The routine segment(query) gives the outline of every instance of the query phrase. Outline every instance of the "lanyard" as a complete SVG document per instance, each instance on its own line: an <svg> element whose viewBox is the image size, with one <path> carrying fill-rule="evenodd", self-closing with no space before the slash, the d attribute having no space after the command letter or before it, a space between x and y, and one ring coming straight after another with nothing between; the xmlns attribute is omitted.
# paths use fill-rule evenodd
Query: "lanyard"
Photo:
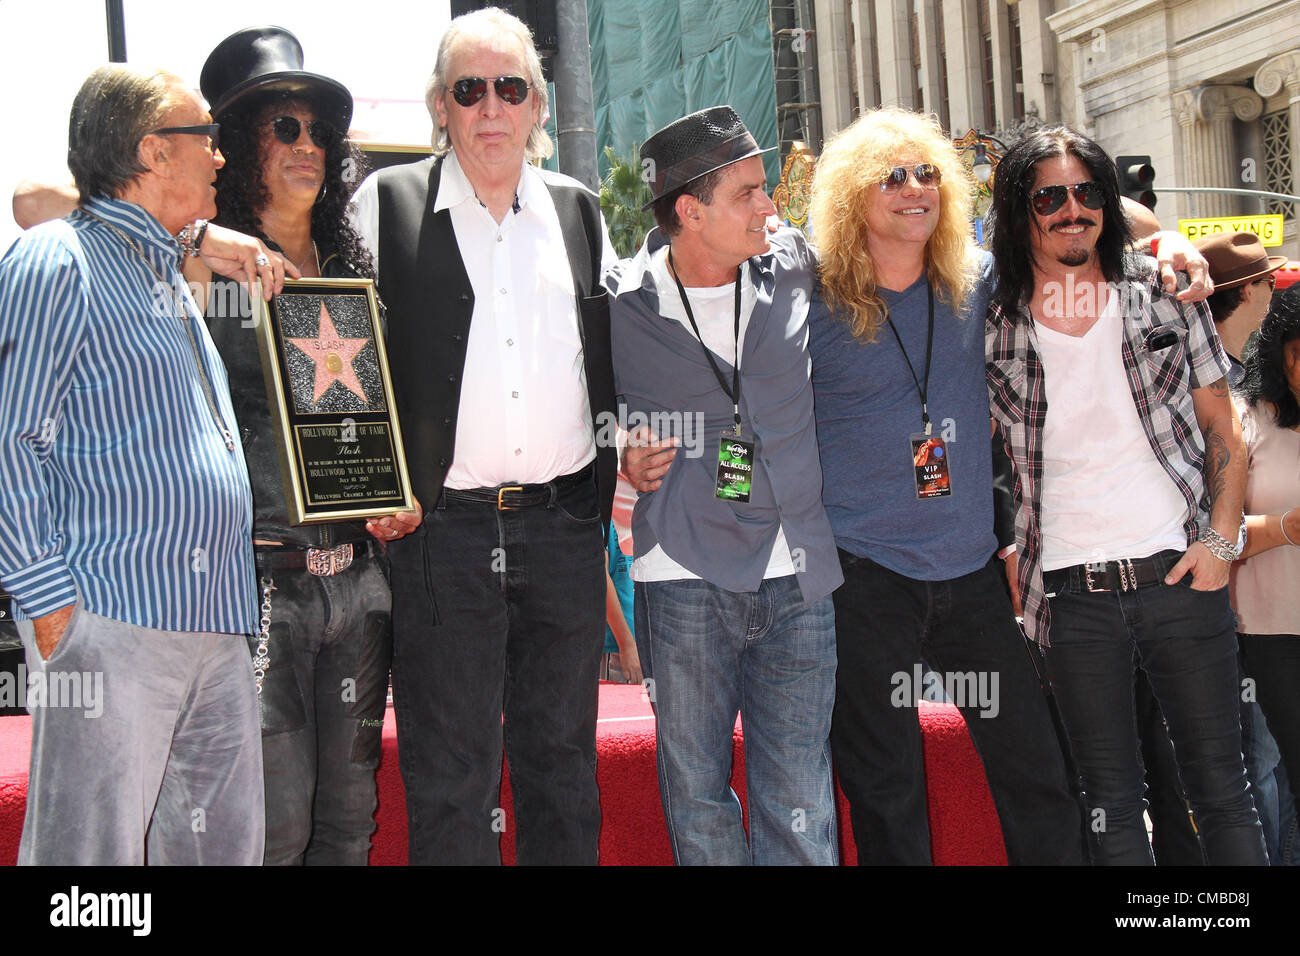
<svg viewBox="0 0 1300 956"><path fill-rule="evenodd" d="M234 451L234 440L217 407L214 388L201 355L195 330L183 303L180 309L180 318L184 324L198 370L200 379L212 419L229 451ZM87 210L83 210L89 215L107 226L123 240L126 244L143 262L164 286L171 288L172 284L161 273L130 236L126 234L112 223Z"/></svg>
<svg viewBox="0 0 1300 956"><path fill-rule="evenodd" d="M924 376L924 382L918 379L916 373L891 317L886 316L887 321L900 347L921 399L922 413L925 435L930 436L932 429L931 421L928 414L928 385L931 363L934 327L934 294L927 277L928 309L928 327Z"/></svg>
<svg viewBox="0 0 1300 956"><path fill-rule="evenodd" d="M741 265L737 266L735 289L734 323L735 345L735 362L733 366L733 380L730 388L716 363L710 349L703 343L703 339L695 319L684 287L677 273L670 246L668 254L668 262L675 281L690 324L702 347L705 355L721 388L733 404L734 428L736 436L741 436L741 419L739 411L739 335L741 311Z"/></svg>

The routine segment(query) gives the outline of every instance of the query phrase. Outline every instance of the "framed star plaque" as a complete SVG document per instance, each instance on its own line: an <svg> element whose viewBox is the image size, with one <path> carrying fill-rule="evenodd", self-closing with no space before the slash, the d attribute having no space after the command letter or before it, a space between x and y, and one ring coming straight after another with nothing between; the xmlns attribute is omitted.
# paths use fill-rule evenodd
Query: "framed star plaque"
<svg viewBox="0 0 1300 956"><path fill-rule="evenodd" d="M400 427L398 421L372 280L311 278L285 281L283 292L273 297L268 307L259 294L252 306L291 522L298 525L391 515L414 508Z"/></svg>

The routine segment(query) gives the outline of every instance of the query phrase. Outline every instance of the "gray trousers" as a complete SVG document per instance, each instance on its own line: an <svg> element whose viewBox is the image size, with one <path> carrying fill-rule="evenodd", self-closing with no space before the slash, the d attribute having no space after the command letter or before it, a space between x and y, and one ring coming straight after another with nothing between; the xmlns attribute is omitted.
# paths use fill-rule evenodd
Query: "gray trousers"
<svg viewBox="0 0 1300 956"><path fill-rule="evenodd" d="M35 647L33 624L19 621L28 672L28 708L34 717L27 807L18 858L19 865L260 865L264 838L263 781L257 704L247 647L242 635L164 631L128 624L89 613L78 603L52 656L43 661Z"/></svg>

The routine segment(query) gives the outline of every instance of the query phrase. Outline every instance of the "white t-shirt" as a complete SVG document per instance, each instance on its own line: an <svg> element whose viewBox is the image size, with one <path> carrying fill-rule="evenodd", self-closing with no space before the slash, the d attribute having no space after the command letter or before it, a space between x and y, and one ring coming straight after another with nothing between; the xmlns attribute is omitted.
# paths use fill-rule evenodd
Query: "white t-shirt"
<svg viewBox="0 0 1300 956"><path fill-rule="evenodd" d="M1084 563L1146 557L1166 549L1183 550L1187 540L1183 529L1186 501L1153 452L1143 428L1126 377L1122 354L1123 322L1118 310L1118 296L1112 294L1097 322L1082 336L1071 336L1036 323L1036 349L1043 366L1048 411L1043 432L1042 567L1047 571Z"/></svg>
<svg viewBox="0 0 1300 956"><path fill-rule="evenodd" d="M536 169L524 163L517 190L518 209L508 211L499 225L479 200L452 151L444 158L437 196L428 197L435 211L449 208L452 225L474 296L460 393L454 457L444 481L447 488L462 489L542 482L577 471L596 457L570 265L551 194ZM354 197L356 225L379 268L379 210L376 180L373 176L362 183ZM611 265L616 257L605 233L604 267ZM440 306L430 302L430 313Z"/></svg>
<svg viewBox="0 0 1300 956"><path fill-rule="evenodd" d="M735 283L729 283L724 286L685 289L701 336L696 336L682 304L675 280L667 267L667 248L663 247L652 256L651 269L656 288L664 290L659 299L660 313L665 317L678 321L692 336L702 340L705 346L727 365L737 365L755 303L753 284L742 274L740 331L738 347L735 326ZM632 563L633 581L645 582L700 578L669 557L660 544ZM795 574L795 568L783 530L779 528L764 577L773 578Z"/></svg>

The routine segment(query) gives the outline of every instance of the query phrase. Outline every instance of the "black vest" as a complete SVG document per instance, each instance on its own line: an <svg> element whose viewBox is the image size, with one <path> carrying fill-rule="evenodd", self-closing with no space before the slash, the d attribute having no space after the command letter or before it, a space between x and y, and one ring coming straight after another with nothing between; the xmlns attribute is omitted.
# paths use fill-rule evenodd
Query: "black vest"
<svg viewBox="0 0 1300 956"><path fill-rule="evenodd" d="M434 507L453 458L461 383L474 300L448 210L432 211L441 175L441 159L435 158L376 171L379 203L379 295L387 310L387 353L413 488L423 507ZM604 239L598 197L573 181L541 171L554 202L573 275L593 432L600 436L599 422L616 414L610 343L608 295L599 282ZM616 480L616 449L598 444L596 464L600 511L607 532Z"/></svg>

